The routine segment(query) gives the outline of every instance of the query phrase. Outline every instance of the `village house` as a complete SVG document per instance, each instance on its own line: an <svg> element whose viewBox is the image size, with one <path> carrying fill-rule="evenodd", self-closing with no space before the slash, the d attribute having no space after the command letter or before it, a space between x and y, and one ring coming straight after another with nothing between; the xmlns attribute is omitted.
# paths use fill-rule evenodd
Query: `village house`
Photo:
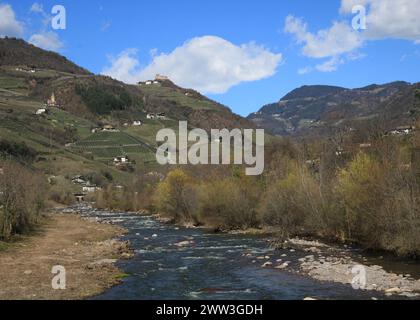
<svg viewBox="0 0 420 320"><path fill-rule="evenodd" d="M72 183L75 184L81 185L85 185L89 183L88 179L81 175L77 175L72 178Z"/></svg>
<svg viewBox="0 0 420 320"><path fill-rule="evenodd" d="M165 120L166 118L166 114L164 113L160 113L156 115L156 118L161 120Z"/></svg>
<svg viewBox="0 0 420 320"><path fill-rule="evenodd" d="M44 108L40 108L42 109L38 109L35 114L38 115L48 114L48 109Z"/></svg>
<svg viewBox="0 0 420 320"><path fill-rule="evenodd" d="M100 190L102 189L100 188L95 185L87 185L82 188L83 192L88 193L93 193Z"/></svg>
<svg viewBox="0 0 420 320"><path fill-rule="evenodd" d="M403 126L395 128L395 129L388 132L388 135L408 135L412 133L415 129L413 126Z"/></svg>
<svg viewBox="0 0 420 320"><path fill-rule="evenodd" d="M137 121L133 121L133 126L142 126L142 121L138 120Z"/></svg>
<svg viewBox="0 0 420 320"><path fill-rule="evenodd" d="M74 194L74 195L77 202L84 202L84 201L86 194L82 193L78 193Z"/></svg>
<svg viewBox="0 0 420 320"><path fill-rule="evenodd" d="M130 162L129 158L126 156L123 156L119 157L115 157L114 160L114 164L117 165L125 164L129 164Z"/></svg>
<svg viewBox="0 0 420 320"><path fill-rule="evenodd" d="M118 132L120 131L117 129L112 125L107 124L109 125L104 125L102 129L103 132Z"/></svg>
<svg viewBox="0 0 420 320"><path fill-rule="evenodd" d="M36 73L36 70L34 69L29 69L19 68L19 67L15 69L16 71L20 72L35 73Z"/></svg>
<svg viewBox="0 0 420 320"><path fill-rule="evenodd" d="M163 75L158 74L154 77L156 78L153 80L142 81L138 83L138 85L142 86L144 85L148 86L153 85L160 85L162 81L168 81L169 79L168 77Z"/></svg>
<svg viewBox="0 0 420 320"><path fill-rule="evenodd" d="M150 113L148 114L147 115L147 119L151 120L156 119L157 115L156 117L156 114Z"/></svg>

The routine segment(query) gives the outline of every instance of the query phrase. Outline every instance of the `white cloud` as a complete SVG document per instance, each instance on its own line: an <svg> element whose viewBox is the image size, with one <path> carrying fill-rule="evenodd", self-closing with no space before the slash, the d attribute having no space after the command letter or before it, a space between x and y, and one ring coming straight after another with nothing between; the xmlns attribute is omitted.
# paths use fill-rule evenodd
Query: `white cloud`
<svg viewBox="0 0 420 320"><path fill-rule="evenodd" d="M341 0L341 4L340 13L343 14L352 13L353 6L354 7L359 5L363 6L366 6L371 0Z"/></svg>
<svg viewBox="0 0 420 320"><path fill-rule="evenodd" d="M316 65L315 69L322 72L331 72L337 70L338 66L348 61L361 59L364 55L357 52L366 42L384 39L399 39L413 41L420 44L420 0L342 0L340 11L341 15L349 15L353 20L353 7L357 5L363 5L366 9L366 25L367 29L362 31L356 31L351 26L351 21L346 21L334 22L331 27L314 33L308 32L308 26L303 20L290 15L286 19L285 28L285 32L289 33L294 35L298 43L303 45L302 50L303 55L312 58L329 58L323 63ZM298 73L302 74L304 69L300 69Z"/></svg>
<svg viewBox="0 0 420 320"><path fill-rule="evenodd" d="M139 68L140 64L137 55L137 49L130 48L132 49L127 49L122 52L116 57L109 57L110 63L111 61L111 66L106 68L102 71L102 74L107 75L124 82L128 83L133 84L141 80L139 76L141 72Z"/></svg>
<svg viewBox="0 0 420 320"><path fill-rule="evenodd" d="M155 54L152 58L152 62L144 68L139 69L139 62L136 56L136 52L132 50L125 51L111 61L112 65L104 70L103 73L123 81L130 83L153 78L157 74L165 74L176 83L181 86L195 89L203 93L224 93L234 86L244 82L260 80L274 75L282 59L282 55L274 53L263 47L252 42L238 46L217 36L204 36L191 39L170 53Z"/></svg>
<svg viewBox="0 0 420 320"><path fill-rule="evenodd" d="M45 28L46 27L47 27L49 23L50 23L52 18L51 15L46 12L45 11L43 5L39 3L35 2L36 3L33 3L30 9L30 12L37 14L41 16L42 16L42 22Z"/></svg>
<svg viewBox="0 0 420 320"><path fill-rule="evenodd" d="M23 33L23 24L20 22L16 20L16 17L14 12L11 6L7 4L0 4L0 37L10 36L11 37L22 37Z"/></svg>
<svg viewBox="0 0 420 320"><path fill-rule="evenodd" d="M309 73L313 71L313 68L309 66L306 67L298 69L297 73L300 75L304 75Z"/></svg>
<svg viewBox="0 0 420 320"><path fill-rule="evenodd" d="M316 65L315 68L317 70L321 72L332 72L337 70L339 65L345 63L345 60L337 56L335 56L321 64Z"/></svg>
<svg viewBox="0 0 420 320"><path fill-rule="evenodd" d="M303 44L302 52L305 56L315 58L322 58L331 57L352 51L362 46L363 42L361 39L359 34L344 22L334 22L332 26L328 29L318 31L316 34L307 31L307 24L300 19L293 16L288 16L286 19L285 31L295 35L297 42Z"/></svg>
<svg viewBox="0 0 420 320"><path fill-rule="evenodd" d="M366 24L367 28L364 33L364 37L369 40L390 39L399 39L408 40L416 42L420 42L420 0L342 0L340 12L344 14L351 14L353 5L360 4L365 6L367 10Z"/></svg>
<svg viewBox="0 0 420 320"><path fill-rule="evenodd" d="M52 32L43 32L45 33L40 33L32 35L29 40L29 43L46 50L57 51L63 47L63 44L56 33Z"/></svg>

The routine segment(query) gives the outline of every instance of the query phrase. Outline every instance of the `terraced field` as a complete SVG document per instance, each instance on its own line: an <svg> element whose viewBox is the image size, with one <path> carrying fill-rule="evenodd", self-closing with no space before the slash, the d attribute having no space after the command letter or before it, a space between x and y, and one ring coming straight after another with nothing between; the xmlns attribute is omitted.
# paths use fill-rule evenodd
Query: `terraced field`
<svg viewBox="0 0 420 320"><path fill-rule="evenodd" d="M130 157L140 159L141 165L154 159L154 148L147 143L124 132L100 132L91 135L85 139L78 142L71 147L72 150L82 153L93 155L94 158L101 161L107 161L111 160L115 157L126 155Z"/></svg>

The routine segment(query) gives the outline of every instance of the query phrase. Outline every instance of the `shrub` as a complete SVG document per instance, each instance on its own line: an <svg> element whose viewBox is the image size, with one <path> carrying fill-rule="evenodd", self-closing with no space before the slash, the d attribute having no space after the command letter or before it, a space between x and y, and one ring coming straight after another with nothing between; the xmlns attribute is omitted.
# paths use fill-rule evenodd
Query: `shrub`
<svg viewBox="0 0 420 320"><path fill-rule="evenodd" d="M7 162L2 165L3 172L0 176L0 188L1 192L0 199L0 238L8 240L13 234L21 234L28 231L37 223L44 205L46 185L44 179L40 176L30 171L21 165L11 162Z"/></svg>
<svg viewBox="0 0 420 320"><path fill-rule="evenodd" d="M420 238L418 230L420 223L420 193L414 177L411 172L402 170L398 160L394 163L379 161L366 154L359 154L348 167L340 171L338 178L338 191L343 199L347 238L355 241L370 249L383 249L406 255L420 255Z"/></svg>
<svg viewBox="0 0 420 320"><path fill-rule="evenodd" d="M188 221L192 221L197 222L197 215L198 199L196 185L191 177L181 169L176 169L168 174L165 180L159 184L155 193L153 201L155 208L160 212L168 214L177 222Z"/></svg>
<svg viewBox="0 0 420 320"><path fill-rule="evenodd" d="M287 169L286 174L280 176L269 184L260 204L259 210L262 221L265 225L276 226L279 230L281 237L286 238L290 236L310 232L316 234L320 229L323 223L323 219L322 202L319 185L304 166L295 161L282 161Z"/></svg>
<svg viewBox="0 0 420 320"><path fill-rule="evenodd" d="M259 223L257 215L257 209L261 187L256 182L255 178L239 176L241 177L233 177L225 178L220 180L210 181L201 185L200 192L200 220L207 224L220 229L229 230L244 229L258 227Z"/></svg>

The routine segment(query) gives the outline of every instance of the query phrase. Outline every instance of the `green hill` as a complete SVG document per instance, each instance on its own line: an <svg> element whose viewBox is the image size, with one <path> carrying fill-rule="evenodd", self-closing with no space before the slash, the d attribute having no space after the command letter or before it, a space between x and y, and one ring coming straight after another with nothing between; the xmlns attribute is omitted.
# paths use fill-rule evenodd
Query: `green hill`
<svg viewBox="0 0 420 320"><path fill-rule="evenodd" d="M187 120L191 128L198 127L206 129L221 128L254 127L251 122L233 113L226 107L213 101L193 90L181 88L168 80L161 81L150 86L142 85L128 85L105 76L94 75L57 54L40 49L28 44L22 40L10 39L0 39L0 141L5 143L0 145L0 154L3 158L18 157L10 154L11 146L19 150L31 149L32 158L22 157L16 160L25 162L30 167L40 170L76 191L71 181L72 176L97 174L104 179L112 178L113 184L125 184L130 182L132 173L114 166L113 159L120 156L127 156L132 160L134 172L154 172L166 169L157 165L155 160L156 134L161 128L177 128L179 120ZM57 106L47 108L49 113L35 115L38 110L43 109L54 92ZM118 132L108 132L100 131L92 134L92 129L106 126L111 124ZM165 118L151 120L146 116L150 113L165 113ZM133 121L142 121L142 126L132 126Z"/></svg>

